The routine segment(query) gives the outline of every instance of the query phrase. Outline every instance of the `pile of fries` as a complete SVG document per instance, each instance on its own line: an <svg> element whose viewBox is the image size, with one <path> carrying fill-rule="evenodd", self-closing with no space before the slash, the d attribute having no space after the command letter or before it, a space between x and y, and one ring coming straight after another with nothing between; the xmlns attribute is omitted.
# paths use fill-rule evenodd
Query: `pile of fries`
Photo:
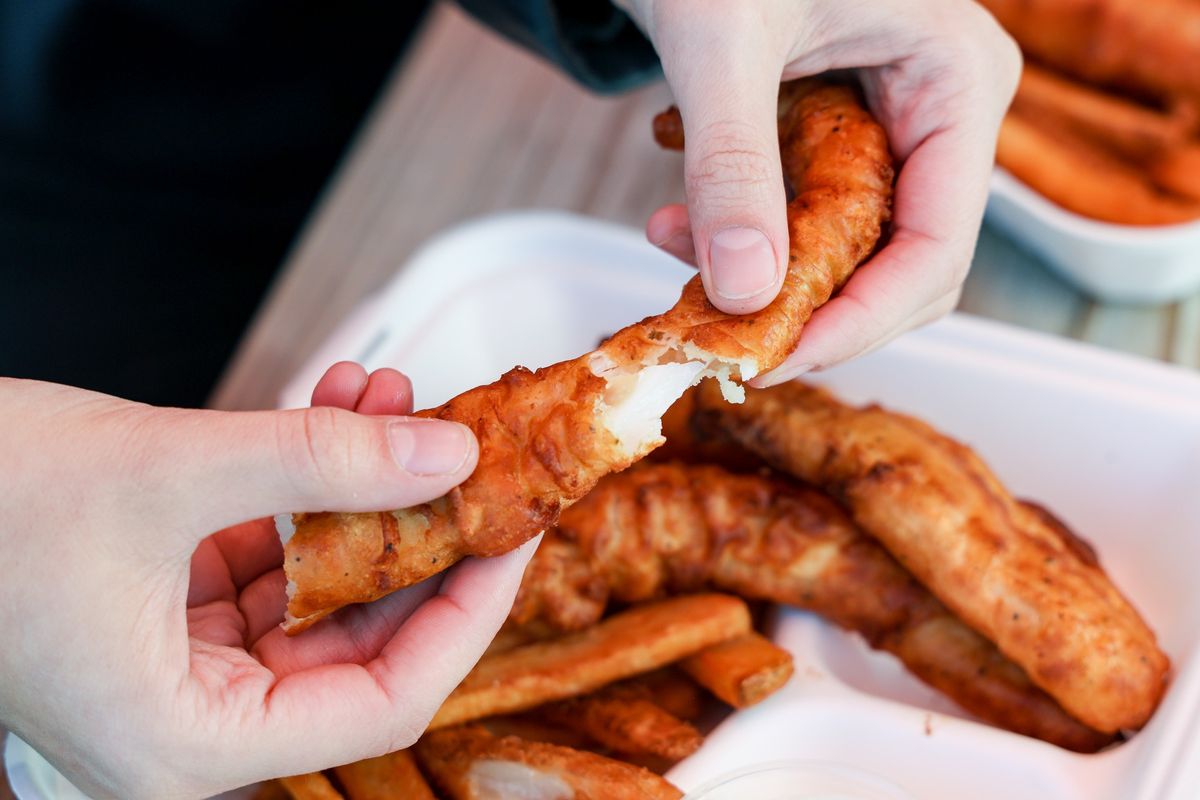
<svg viewBox="0 0 1200 800"><path fill-rule="evenodd" d="M1108 581L1090 548L1041 507L1013 499L971 451L914 419L873 407L847 407L823 391L794 383L748 393L744 404L731 407L711 384L694 389L668 413L666 459L611 476L560 517L528 569L508 623L411 749L317 773L279 779L261 788L259 800L545 798L659 800L683 795L661 775L697 750L723 711L757 704L783 687L793 675L793 657L756 631L749 602L782 602L812 611L897 657L913 673L986 722L1084 753L1110 746L1146 721L1161 699L1170 663L1137 613ZM965 566L974 577L969 583L955 578Z"/></svg>
<svg viewBox="0 0 1200 800"><path fill-rule="evenodd" d="M1097 220L1126 225L1168 225L1200 218L1200 72L1200 40L1191 34L1200 27L1200 4L1185 0L1138 3L1121 0L979 0L1020 43L1027 62L1014 103L1001 129L996 162L1022 181L1063 208Z"/></svg>
<svg viewBox="0 0 1200 800"><path fill-rule="evenodd" d="M682 793L659 775L697 750L704 740L696 724L708 706L702 688L737 709L757 703L784 685L792 674L792 656L753 630L746 601L729 595L704 593L660 600L631 607L581 632L546 640L520 643L525 636L508 629L442 707L415 748L317 773L285 778L263 787L258 800L273 798L375 800L385 798L436 798L427 777L448 798L548 797L677 799Z"/></svg>

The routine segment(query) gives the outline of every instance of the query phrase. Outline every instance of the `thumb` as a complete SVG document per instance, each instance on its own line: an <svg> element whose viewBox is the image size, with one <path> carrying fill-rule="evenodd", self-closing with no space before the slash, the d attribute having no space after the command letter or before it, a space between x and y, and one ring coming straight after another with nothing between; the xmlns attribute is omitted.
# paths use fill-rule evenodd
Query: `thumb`
<svg viewBox="0 0 1200 800"><path fill-rule="evenodd" d="M696 259L709 298L716 307L729 313L748 313L763 308L775 298L781 286L788 249L785 191L783 186L777 130L777 97L783 58L771 59L767 33L762 19L732 11L726 18L700 21L681 34L687 41L686 47L663 46L663 65L680 109L686 137L684 161L688 211L694 239Z"/></svg>
<svg viewBox="0 0 1200 800"><path fill-rule="evenodd" d="M187 547L212 531L254 518L294 511L361 511L408 507L440 497L471 474L478 459L478 446L471 430L449 421L404 417L367 416L336 408L320 407L293 411L266 412L160 411L140 431L137 462L154 471L164 491L158 493L157 519L184 531Z"/></svg>

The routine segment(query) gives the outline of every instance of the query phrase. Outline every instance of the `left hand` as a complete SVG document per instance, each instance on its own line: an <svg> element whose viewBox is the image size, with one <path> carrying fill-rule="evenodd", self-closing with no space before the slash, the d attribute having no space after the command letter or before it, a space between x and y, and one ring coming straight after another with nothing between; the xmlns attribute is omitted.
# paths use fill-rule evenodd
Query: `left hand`
<svg viewBox="0 0 1200 800"><path fill-rule="evenodd" d="M477 661L508 613L536 540L500 557L464 560L445 572L373 603L344 609L300 636L287 638L280 628L286 602L281 547L270 514L287 509L364 509L405 507L439 497L466 478L476 464L477 444L469 430L448 422L410 419L413 392L407 378L389 369L368 375L355 364L333 366L313 392L313 409L246 413L153 408L64 386L0 379L0 467L7 499L0 514L0 722L24 738L92 798L201 798L269 777L308 772L383 754L412 744L446 697Z"/></svg>
<svg viewBox="0 0 1200 800"><path fill-rule="evenodd" d="M711 303L727 313L744 314L766 307L780 290L789 247L776 118L779 82L838 69L856 69L872 112L886 129L899 169L891 239L808 323L797 351L781 366L752 383L768 385L854 357L903 332L949 312L955 305L970 262L983 213L999 124L1014 93L1021 65L1019 50L990 15L972 0L683 0L615 0L652 40L682 115L687 145L684 154L687 206L668 205L647 221L647 238L665 250L699 267Z"/></svg>

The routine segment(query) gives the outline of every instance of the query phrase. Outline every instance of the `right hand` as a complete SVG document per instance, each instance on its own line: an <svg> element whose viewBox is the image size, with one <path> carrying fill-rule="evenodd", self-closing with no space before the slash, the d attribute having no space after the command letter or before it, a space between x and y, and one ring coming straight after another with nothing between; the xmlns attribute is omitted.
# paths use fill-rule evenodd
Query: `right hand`
<svg viewBox="0 0 1200 800"><path fill-rule="evenodd" d="M405 747L415 740L442 702L476 662L507 615L535 542L498 558L465 560L445 573L371 604L347 609L302 635L287 639L279 628L286 600L281 548L269 515L300 510L362 511L411 506L441 496L472 473L479 449L471 431L452 422L411 419L411 388L402 375L386 370L369 379L356 364L333 367L313 393L318 409L241 413L154 408L64 386L0 379L0 477L5 493L0 524L0 722L29 742L84 791L96 798L199 798L262 779L317 770Z"/></svg>
<svg viewBox="0 0 1200 800"><path fill-rule="evenodd" d="M668 204L647 220L647 237L662 249L698 267L712 304L725 312L744 315L769 305L781 288L790 247L777 130L778 83L831 70L855 69L872 112L885 128L899 165L891 239L859 269L834 299L814 312L796 351L780 366L753 382L765 386L860 355L904 331L944 315L955 306L970 263L985 204L999 125L1016 89L1021 61L1016 44L974 0L738 0L613 0L633 17L654 44L682 116L686 138L684 161L687 206Z"/></svg>

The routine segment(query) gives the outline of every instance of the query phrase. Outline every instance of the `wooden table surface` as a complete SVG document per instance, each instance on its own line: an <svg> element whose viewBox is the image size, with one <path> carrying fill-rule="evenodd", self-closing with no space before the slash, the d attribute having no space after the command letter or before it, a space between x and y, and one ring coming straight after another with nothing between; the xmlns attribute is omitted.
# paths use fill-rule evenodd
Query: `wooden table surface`
<svg viewBox="0 0 1200 800"><path fill-rule="evenodd" d="M360 299L382 286L421 243L444 228L479 215L508 209L561 208L638 227L662 203L682 200L681 160L656 148L649 134L650 117L671 102L661 83L614 99L593 97L537 59L494 36L451 7L439 7L395 73L302 234L212 398L211 406L228 409L272 408L285 382ZM1181 303L1152 307L1110 305L1091 301L986 226L959 307L964 311L1129 352L1200 368L1200 293ZM0 777L0 800L12 800L7 784Z"/></svg>

